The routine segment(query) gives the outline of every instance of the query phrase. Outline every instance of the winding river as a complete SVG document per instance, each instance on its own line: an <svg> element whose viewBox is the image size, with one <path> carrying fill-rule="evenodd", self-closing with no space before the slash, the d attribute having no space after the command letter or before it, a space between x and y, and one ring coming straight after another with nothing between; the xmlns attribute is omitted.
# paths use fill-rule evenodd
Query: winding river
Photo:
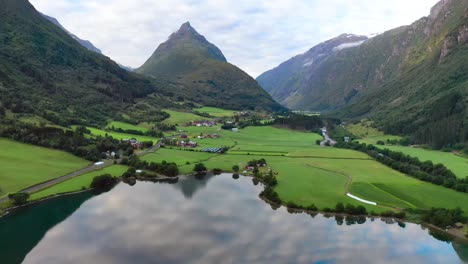
<svg viewBox="0 0 468 264"><path fill-rule="evenodd" d="M62 197L27 207L0 219L0 249L1 263L189 263L408 263L465 263L468 259L468 246L456 243L434 234L416 224L385 223L382 219L327 217L320 214L290 213L284 208L274 209L258 197L262 187L253 185L251 178L242 177L236 180L227 174L202 178L182 177L176 184L138 182L134 187L121 183L109 192L95 196L85 193Z"/></svg>

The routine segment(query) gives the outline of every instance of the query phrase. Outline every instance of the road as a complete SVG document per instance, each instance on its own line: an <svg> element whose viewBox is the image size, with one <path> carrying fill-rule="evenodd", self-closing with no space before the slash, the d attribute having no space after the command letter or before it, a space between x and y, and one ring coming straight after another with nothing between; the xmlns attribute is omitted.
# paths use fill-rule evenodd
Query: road
<svg viewBox="0 0 468 264"><path fill-rule="evenodd" d="M327 132L327 130L324 126L324 128L322 128L322 135L324 138L324 140L319 144L322 146L326 146L326 142L328 141L329 142L331 146L333 146L337 144L337 142L331 138L329 136Z"/></svg>
<svg viewBox="0 0 468 264"><path fill-rule="evenodd" d="M114 165L114 160L105 160L103 165L92 165L74 172L70 173L54 179L43 182L33 186L31 186L25 189L21 190L21 192L32 193L42 190L70 179L81 175L87 173L97 170L100 170L107 167ZM135 155L139 156L143 156L149 153L151 153L157 150L161 147L161 141L158 141L155 145L146 150L140 152ZM0 203L5 202L10 199L6 196L1 198L0 199ZM117 162L120 163L120 158Z"/></svg>

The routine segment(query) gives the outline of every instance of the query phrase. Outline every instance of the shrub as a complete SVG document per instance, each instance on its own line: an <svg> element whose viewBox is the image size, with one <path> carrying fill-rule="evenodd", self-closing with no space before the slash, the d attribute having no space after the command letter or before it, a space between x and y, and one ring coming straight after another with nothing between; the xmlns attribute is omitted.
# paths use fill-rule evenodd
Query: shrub
<svg viewBox="0 0 468 264"><path fill-rule="evenodd" d="M204 172L208 170L207 169L206 166L202 163L197 163L194 167L193 171L197 172L198 173Z"/></svg>
<svg viewBox="0 0 468 264"><path fill-rule="evenodd" d="M314 205L316 204L312 204L308 206L304 209L311 211L318 211L318 208Z"/></svg>
<svg viewBox="0 0 468 264"><path fill-rule="evenodd" d="M8 195L8 198L12 200L14 205L22 205L26 203L30 196L29 193L21 192L17 192L19 193L13 193Z"/></svg>
<svg viewBox="0 0 468 264"><path fill-rule="evenodd" d="M335 211L338 213L343 213L345 211L345 207L344 207L343 203L337 203L336 208L335 206Z"/></svg>
<svg viewBox="0 0 468 264"><path fill-rule="evenodd" d="M111 188L116 184L117 180L116 178L112 177L112 175L108 174L104 174L99 176L94 177L90 186L90 188L96 189L99 190L106 190Z"/></svg>
<svg viewBox="0 0 468 264"><path fill-rule="evenodd" d="M232 170L237 173L237 171L238 173L240 169L239 165L233 165Z"/></svg>
<svg viewBox="0 0 468 264"><path fill-rule="evenodd" d="M223 172L222 169L218 168L214 168L213 171L214 174L217 175L221 174Z"/></svg>

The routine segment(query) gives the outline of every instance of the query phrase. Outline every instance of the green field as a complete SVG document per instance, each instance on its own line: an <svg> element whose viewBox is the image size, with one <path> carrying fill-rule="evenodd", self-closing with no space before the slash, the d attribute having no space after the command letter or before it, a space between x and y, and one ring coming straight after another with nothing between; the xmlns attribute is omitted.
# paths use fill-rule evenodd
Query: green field
<svg viewBox="0 0 468 264"><path fill-rule="evenodd" d="M372 128L373 121L363 120L361 122L354 124L347 124L345 128L355 136L362 138L373 137L380 136L384 136L384 132L380 131L373 127Z"/></svg>
<svg viewBox="0 0 468 264"><path fill-rule="evenodd" d="M119 140L125 139L129 139L134 138L141 142L146 141L151 141L155 144L158 140L157 138L146 136L137 135L122 133L110 131L107 131L95 128L89 127L85 127L89 130L90 130L92 135L97 136L103 136L107 135Z"/></svg>
<svg viewBox="0 0 468 264"><path fill-rule="evenodd" d="M206 120L207 118L196 115L192 113L186 112L181 112L170 110L164 110L164 112L167 112L170 116L169 118L163 121L164 123L171 124L183 125L192 121Z"/></svg>
<svg viewBox="0 0 468 264"><path fill-rule="evenodd" d="M443 164L455 174L459 178L464 178L468 176L468 159L458 156L452 153L445 152L432 150L428 150L420 148L413 147L399 146L386 146L376 145L376 147L384 149L384 148L388 148L389 150L401 152L414 157L418 157L421 161L425 161L430 160L435 164L439 163Z"/></svg>
<svg viewBox="0 0 468 264"><path fill-rule="evenodd" d="M0 196L4 196L10 192L16 192L36 184L65 175L72 172L86 167L90 162L62 151L54 150L17 142L6 139L0 138L0 166L1 170L0 175Z"/></svg>
<svg viewBox="0 0 468 264"><path fill-rule="evenodd" d="M196 108L192 110L194 110L201 113L207 113L211 115L211 116L220 117L228 117L232 116L237 112L233 110L229 110L213 107L203 107L201 108Z"/></svg>
<svg viewBox="0 0 468 264"><path fill-rule="evenodd" d="M155 162L160 163L165 160L169 162L175 162L179 166L186 165L188 161L190 164L198 162L203 161L217 155L215 154L200 152L196 152L184 150L178 150L166 148L162 148L157 151L153 153L147 154L140 159L150 162Z"/></svg>
<svg viewBox="0 0 468 264"><path fill-rule="evenodd" d="M426 161L430 160L435 164L439 163L444 164L448 168L459 178L464 178L468 176L468 159L451 153L408 146L390 145L376 145L377 141L382 141L386 143L387 139L390 140L399 140L402 138L400 136L390 135L384 135L380 132L376 132L380 135L375 135L375 132L373 136L364 137L363 139L357 139L361 143L372 144L381 149L387 149L404 153L404 154L419 158L422 161ZM359 124L354 126L363 130L363 126ZM347 128L349 129L353 125L348 125Z"/></svg>
<svg viewBox="0 0 468 264"><path fill-rule="evenodd" d="M365 206L370 211L381 212L386 210L400 208L418 208L425 209L433 207L453 208L458 206L468 213L468 194L458 192L409 177L379 163L363 153L351 150L317 146L315 141L321 139L321 135L271 127L248 127L237 132L222 130L218 127L178 127L200 144L199 149L203 147L234 146L224 155L184 150L173 147L162 148L154 153L144 155L142 159L151 162L174 162L178 165L181 174L188 174L192 172L195 163L202 162L210 169L219 168L225 171L231 171L233 165L238 165L242 168L252 159L265 158L273 170L278 173L278 185L274 188L285 203L291 201L297 204L306 206L313 203L320 208L333 207L339 202ZM47 189L33 195L33 200L54 194L77 190L88 186L93 177L105 173L109 173L118 176L127 169L122 166L114 166L103 170L83 175ZM428 159L438 159L449 167L460 166L466 166L466 160L449 153L436 152L406 147L392 146L396 148L403 148L413 156L422 155ZM366 200L377 202L378 206L367 205L346 196L347 191ZM219 139L194 139L201 134L205 135L213 133L220 135ZM101 130L92 129L93 134L107 133ZM456 173L468 171L463 167L459 167ZM123 138L129 135L115 133ZM379 139L383 136L376 136L370 140Z"/></svg>
<svg viewBox="0 0 468 264"><path fill-rule="evenodd" d="M109 123L106 128L109 129L110 129L113 127L117 129L119 128L125 130L133 130L143 132L147 132L149 129L145 127L133 125L131 124L117 121L113 121Z"/></svg>
<svg viewBox="0 0 468 264"><path fill-rule="evenodd" d="M238 143L225 155L197 157L201 153L173 150L164 150L156 160L175 161L179 166L181 173L186 174L192 172L194 162L201 159L209 169L220 168L228 172L236 164L242 167L251 159L266 158L273 170L279 173L276 190L284 202L292 201L301 205L308 205L314 202L319 208L332 207L338 202L357 204L362 204L346 196L346 189L353 194L364 199L377 202L378 206L367 205L363 204L368 210L379 212L393 208L419 208L442 207L451 208L459 206L468 212L468 195L408 177L381 164L371 159L366 154L350 150L333 148L324 148L316 145L315 140L322 138L316 134L293 131L271 127L249 127L236 133L215 128L203 128L191 127L186 129L189 135L217 132L221 137L204 143L201 139L199 144L216 145L215 142ZM346 183L348 179L352 179L347 188ZM183 164L187 161L191 162L190 166Z"/></svg>
<svg viewBox="0 0 468 264"><path fill-rule="evenodd" d="M115 165L81 175L58 184L48 188L35 193L31 195L31 200L35 200L57 194L77 191L89 188L92 181L94 177L104 174L110 174L116 177L121 176L126 170L127 172L128 167L120 165Z"/></svg>

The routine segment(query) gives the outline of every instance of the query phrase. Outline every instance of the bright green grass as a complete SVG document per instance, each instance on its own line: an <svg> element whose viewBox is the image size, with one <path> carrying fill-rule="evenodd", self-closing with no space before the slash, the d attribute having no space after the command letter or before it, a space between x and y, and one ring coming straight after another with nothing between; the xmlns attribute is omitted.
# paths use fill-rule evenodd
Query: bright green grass
<svg viewBox="0 0 468 264"><path fill-rule="evenodd" d="M137 135L122 133L110 131L107 131L95 128L89 127L85 127L89 130L90 130L92 135L97 136L105 136L106 134L113 137L114 138L120 140L125 139L129 139L134 138L141 142L146 141L151 141L155 144L158 140L157 138L146 136Z"/></svg>
<svg viewBox="0 0 468 264"><path fill-rule="evenodd" d="M350 124L346 125L346 129L355 136L363 138L380 136L384 136L384 133L372 127L372 121L364 120L360 122L355 124Z"/></svg>
<svg viewBox="0 0 468 264"><path fill-rule="evenodd" d="M167 148L162 148L157 151L153 153L147 154L140 159L150 162L155 162L159 163L163 161L171 162L175 162L179 166L185 165L188 161L190 164L203 161L217 155L211 153L197 152L182 150L171 149Z"/></svg>
<svg viewBox="0 0 468 264"><path fill-rule="evenodd" d="M425 161L430 160L435 164L439 163L443 164L455 174L459 178L464 178L468 176L468 159L458 156L452 153L445 152L432 150L428 150L420 148L413 147L399 146L388 146L374 145L377 147L382 149L387 148L393 151L397 151L414 157L418 157L421 161Z"/></svg>
<svg viewBox="0 0 468 264"><path fill-rule="evenodd" d="M396 140L398 141L402 139L402 137L401 136L391 135L383 135L381 136L377 136L369 137L362 139L356 140L359 141L361 143L372 144L376 145L378 141L382 141L386 143L384 144L387 144L387 140Z"/></svg>
<svg viewBox="0 0 468 264"><path fill-rule="evenodd" d="M184 112L179 112L171 110L164 110L164 112L167 112L170 116L169 118L163 121L164 123L173 124L183 125L192 121L206 120L207 118L196 115L192 113Z"/></svg>
<svg viewBox="0 0 468 264"><path fill-rule="evenodd" d="M113 127L117 129L120 128L124 130L132 130L144 132L148 131L149 129L144 127L138 126L132 124L116 121L111 121L107 126L109 129Z"/></svg>
<svg viewBox="0 0 468 264"><path fill-rule="evenodd" d="M193 110L203 113L207 113L213 116L218 117L228 117L233 116L236 112L237 111L223 109L214 107L204 107L200 108L197 108Z"/></svg>
<svg viewBox="0 0 468 264"><path fill-rule="evenodd" d="M322 151L326 152L325 148L316 145L315 141L323 138L319 135L314 133L309 133L289 130L266 126L260 127L248 127L237 132L233 132L229 130L223 130L218 127L178 127L186 133L191 139L199 144L199 149L207 147L234 146L231 150L233 154L240 153L257 153L286 154L290 153L294 155L314 155L323 156L316 153ZM217 133L220 137L216 139L197 139L196 137L202 133L204 135Z"/></svg>
<svg viewBox="0 0 468 264"><path fill-rule="evenodd" d="M62 176L85 167L90 163L86 160L76 157L66 152L39 147L31 145L20 143L6 139L0 138L0 190L0 196L3 196L10 192L16 192L36 184L55 178Z"/></svg>
<svg viewBox="0 0 468 264"><path fill-rule="evenodd" d="M31 200L35 200L57 194L78 191L84 188L89 188L92 181L94 177L104 174L110 174L116 177L120 176L127 171L128 167L120 165L114 165L109 167L108 167L88 173L78 176L58 184L48 188L35 193L31 195Z"/></svg>
<svg viewBox="0 0 468 264"><path fill-rule="evenodd" d="M458 192L439 186L412 178L383 165L373 160L343 160L321 159L309 159L308 164L322 168L338 172L352 177L352 181L350 189L353 194L365 199L382 203L396 207L400 207L409 208L413 207L423 208L438 207L451 208L460 207L466 212L468 212L468 194ZM392 201L394 198L402 201L397 203ZM372 184L366 186L361 183ZM401 205L406 202L407 206ZM381 187L386 185L386 189ZM377 186L379 190L373 188ZM359 186L354 187L355 183ZM392 199L388 198L393 195Z"/></svg>

